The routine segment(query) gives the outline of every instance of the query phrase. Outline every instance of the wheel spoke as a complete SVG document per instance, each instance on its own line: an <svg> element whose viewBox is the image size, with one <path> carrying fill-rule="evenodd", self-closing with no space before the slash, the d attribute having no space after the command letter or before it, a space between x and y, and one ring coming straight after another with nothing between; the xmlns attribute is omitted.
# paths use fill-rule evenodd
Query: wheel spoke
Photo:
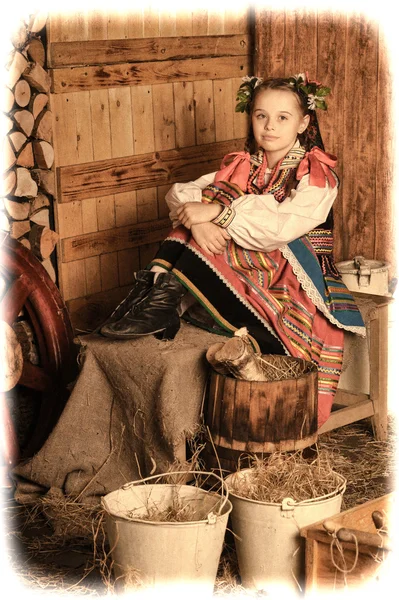
<svg viewBox="0 0 399 600"><path fill-rule="evenodd" d="M4 295L1 304L2 319L10 325L14 322L24 305L32 290L32 285L28 278L23 274L18 279L14 280Z"/></svg>
<svg viewBox="0 0 399 600"><path fill-rule="evenodd" d="M25 360L23 367L22 373L19 382L19 384L23 385L28 388L40 391L45 391L51 389L53 386L53 381L43 368L35 365Z"/></svg>

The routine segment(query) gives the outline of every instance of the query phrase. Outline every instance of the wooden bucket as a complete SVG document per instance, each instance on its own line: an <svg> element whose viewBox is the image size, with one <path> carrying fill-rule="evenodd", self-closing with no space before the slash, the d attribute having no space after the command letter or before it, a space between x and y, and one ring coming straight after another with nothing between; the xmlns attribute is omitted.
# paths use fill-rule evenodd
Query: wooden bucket
<svg viewBox="0 0 399 600"><path fill-rule="evenodd" d="M208 440L204 453L204 459L208 468L217 468L218 464L215 453L215 449L222 468L231 471L235 471L240 458L242 465L246 454L264 455L277 451L293 451L303 449L315 443L317 439L318 420L317 385L318 377L317 366L310 362L292 357L283 357L288 361L300 362L303 367L303 375L297 378L266 382L238 380L230 376L221 375L212 369L204 423L208 426L215 448ZM282 357L267 354L267 360L273 361Z"/></svg>

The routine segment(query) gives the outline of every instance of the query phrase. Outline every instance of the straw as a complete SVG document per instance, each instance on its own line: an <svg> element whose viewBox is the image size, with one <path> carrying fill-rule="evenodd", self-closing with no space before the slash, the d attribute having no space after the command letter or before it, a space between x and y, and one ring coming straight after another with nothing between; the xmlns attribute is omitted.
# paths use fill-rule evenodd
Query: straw
<svg viewBox="0 0 399 600"><path fill-rule="evenodd" d="M303 457L302 451L291 453L276 452L263 459L256 456L251 458L251 469L243 471L239 468L237 474L232 476L230 492L242 497L263 502L280 503L286 498L292 498L296 503L322 497L335 493L342 486L343 480L339 474L333 471L328 453L324 451L318 451L316 459L311 462Z"/></svg>

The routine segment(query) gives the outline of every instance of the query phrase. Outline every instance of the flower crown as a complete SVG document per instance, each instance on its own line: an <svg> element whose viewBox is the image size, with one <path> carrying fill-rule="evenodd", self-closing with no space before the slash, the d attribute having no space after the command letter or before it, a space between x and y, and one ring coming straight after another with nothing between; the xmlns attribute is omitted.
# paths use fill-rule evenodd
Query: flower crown
<svg viewBox="0 0 399 600"><path fill-rule="evenodd" d="M235 108L235 112L246 112L248 115L250 112L250 106L252 101L253 95L255 88L263 82L263 79L255 76L246 76L242 78L242 83L237 91L237 95L236 99L238 102Z"/></svg>
<svg viewBox="0 0 399 600"><path fill-rule="evenodd" d="M307 97L308 110L314 110L318 108L323 110L327 110L327 105L324 98L330 93L331 89L322 85L320 82L310 80L307 72L303 73L300 73L289 78L289 83L295 87Z"/></svg>
<svg viewBox="0 0 399 600"><path fill-rule="evenodd" d="M324 86L319 82L309 80L308 72L304 72L288 78L289 83L296 88L299 93L306 96L309 111L318 108L323 110L327 110L327 106L325 98L330 92L330 88ZM242 78L242 83L238 90L236 100L238 101L234 112L245 112L250 115L250 108L255 88L262 84L264 79L253 76L246 76Z"/></svg>

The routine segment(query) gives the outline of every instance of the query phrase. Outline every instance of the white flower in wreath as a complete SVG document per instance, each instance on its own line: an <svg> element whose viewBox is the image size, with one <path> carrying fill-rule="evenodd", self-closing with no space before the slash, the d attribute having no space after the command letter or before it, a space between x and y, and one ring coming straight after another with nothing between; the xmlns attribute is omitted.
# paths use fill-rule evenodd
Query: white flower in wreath
<svg viewBox="0 0 399 600"><path fill-rule="evenodd" d="M255 83L254 88L255 88L263 82L263 79L255 76L245 76L242 78L242 82L245 83L250 83L254 80L256 80Z"/></svg>
<svg viewBox="0 0 399 600"><path fill-rule="evenodd" d="M307 99L308 107L311 110L315 110L316 108L315 100L318 99L317 96L313 95L314 94L309 94Z"/></svg>
<svg viewBox="0 0 399 600"><path fill-rule="evenodd" d="M301 77L302 81L302 82L306 82L306 74L304 73L301 73L294 75L294 78L298 81Z"/></svg>

